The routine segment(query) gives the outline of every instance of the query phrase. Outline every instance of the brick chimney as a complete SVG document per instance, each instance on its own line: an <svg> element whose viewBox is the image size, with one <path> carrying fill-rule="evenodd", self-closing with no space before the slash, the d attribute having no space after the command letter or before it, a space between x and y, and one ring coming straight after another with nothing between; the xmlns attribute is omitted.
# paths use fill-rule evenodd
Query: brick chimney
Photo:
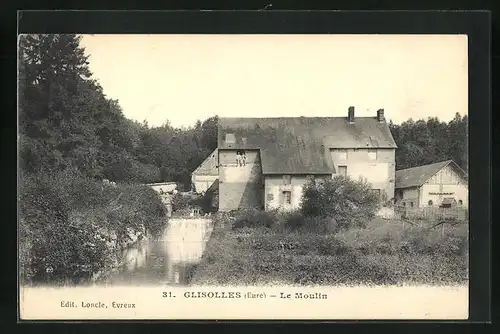
<svg viewBox="0 0 500 334"><path fill-rule="evenodd" d="M378 122L382 122L381 123L385 122L384 113L384 109L379 109L377 112L377 118Z"/></svg>
<svg viewBox="0 0 500 334"><path fill-rule="evenodd" d="M354 117L355 117L354 113L355 109L354 106L350 106L348 109L348 115L347 120L348 118L349 123L354 123Z"/></svg>

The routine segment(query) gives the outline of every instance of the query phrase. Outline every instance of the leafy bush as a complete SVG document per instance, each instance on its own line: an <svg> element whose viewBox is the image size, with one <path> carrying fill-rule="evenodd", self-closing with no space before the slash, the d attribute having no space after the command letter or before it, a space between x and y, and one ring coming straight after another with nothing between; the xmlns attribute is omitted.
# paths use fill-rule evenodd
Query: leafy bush
<svg viewBox="0 0 500 334"><path fill-rule="evenodd" d="M307 217L326 217L333 218L341 229L356 226L365 226L374 217L376 212L380 205L380 199L375 193L371 191L371 185L364 180L354 181L347 177L337 176L334 178L321 183L310 182L304 186L301 207L301 213Z"/></svg>
<svg viewBox="0 0 500 334"><path fill-rule="evenodd" d="M180 193L178 193L173 196L172 201L172 205L173 211L178 211L189 208L192 205L193 199L192 197L186 196Z"/></svg>
<svg viewBox="0 0 500 334"><path fill-rule="evenodd" d="M302 232L303 233L308 233L329 234L337 232L339 228L339 225L334 218L328 217L309 216L305 216L301 213L297 211L293 212L287 213L283 215L284 225L286 230Z"/></svg>
<svg viewBox="0 0 500 334"><path fill-rule="evenodd" d="M200 264L196 268L191 283L200 285L285 284L403 284L407 283L426 284L464 283L468 278L467 257L467 227L463 225L451 228L442 236L440 231L418 228L402 228L400 224L389 223L381 219L375 219L365 228L342 229L336 233L318 233L306 230L310 225L301 223L294 229L287 228L280 232L267 228L241 227L233 230L216 228L230 221L226 215L217 215L214 232L208 243ZM279 218L291 221L300 214L296 213ZM254 215L249 216L257 222ZM263 223L253 225L263 226Z"/></svg>
<svg viewBox="0 0 500 334"><path fill-rule="evenodd" d="M232 225L233 229L245 228L246 227L253 228L257 228L261 227L266 228L270 228L278 222L279 218L277 211L263 211L251 208L245 209L238 212Z"/></svg>
<svg viewBox="0 0 500 334"><path fill-rule="evenodd" d="M91 179L83 178L75 171L68 170L54 175L43 174L21 175L19 204L20 216L20 256L22 279L33 282L59 282L87 280L95 273L115 263L120 244L127 243L131 233L139 234L147 231L153 234L158 233L165 224L165 214L163 206L155 191L146 186L118 185L114 187ZM110 243L110 234L118 235L115 243Z"/></svg>

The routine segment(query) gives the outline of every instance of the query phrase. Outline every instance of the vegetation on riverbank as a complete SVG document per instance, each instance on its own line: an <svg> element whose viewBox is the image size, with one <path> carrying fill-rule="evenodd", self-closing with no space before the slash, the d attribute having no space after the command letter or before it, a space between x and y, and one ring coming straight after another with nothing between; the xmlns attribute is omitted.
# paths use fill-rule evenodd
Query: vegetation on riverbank
<svg viewBox="0 0 500 334"><path fill-rule="evenodd" d="M191 284L198 285L258 285L277 284L308 285L361 284L392 285L405 284L461 284L468 280L468 224L460 224L446 229L444 234L441 229L414 226L395 221L388 221L374 216L377 205L366 205L364 210L358 210L356 200L368 202L373 200L357 193L366 189L355 181L338 179L321 185L306 187L303 204L300 211L290 213L268 212L249 210L225 214L219 213L214 218L214 229L200 264L196 268ZM322 200L313 201L318 210L311 214L311 199L318 196L331 204L322 208ZM335 203L345 203L340 208ZM352 191L340 192L339 188ZM336 193L339 197L331 196Z"/></svg>
<svg viewBox="0 0 500 334"><path fill-rule="evenodd" d="M458 284L466 282L468 278L468 226L464 224L448 229L443 236L440 229L431 230L421 227L404 226L396 221L391 222L378 218L373 219L366 228L356 227L344 231L330 232L324 228L329 223L319 220L308 220L312 227L299 230L277 228L279 222L270 228L262 226L233 229L235 223L227 217L219 216L201 262L197 267L191 283L197 285L264 285L272 283L314 285L319 284Z"/></svg>
<svg viewBox="0 0 500 334"><path fill-rule="evenodd" d="M158 197L154 192L140 184L162 181L175 181L188 190L190 185L190 173L217 147L217 115L188 128L175 128L167 122L161 126L154 127L125 118L118 101L108 98L97 81L92 78L87 57L78 36L68 35L22 35L19 39L18 113L19 117L19 253L21 277L23 281L48 283L85 280L116 262L115 250L147 231L154 232L166 223ZM400 150L396 152L397 166L413 165L437 159L452 158L463 166L465 159L467 118L458 116L448 124L436 120L407 121L400 126L391 124L391 129ZM329 215L336 217L309 217L294 215L281 219L271 216L265 219L271 228L260 226L258 218L252 233L271 230L275 235L313 229L328 235L336 233L339 229L361 225L370 220L365 216L354 216L352 211L349 219L341 212L343 205L351 205L350 200L332 209ZM204 208L210 206L206 198L192 200L177 196L173 202L175 212L186 215L191 212L189 205ZM324 208L329 202L311 201L311 214L315 212L316 203ZM287 221L287 229L274 221ZM363 198L363 208L371 208ZM226 245L230 251L236 245ZM240 220L240 225L248 224Z"/></svg>
<svg viewBox="0 0 500 334"><path fill-rule="evenodd" d="M92 78L87 55L80 44L80 37L75 35L20 35L19 42L19 181L19 253L21 281L33 283L58 283L85 280L115 264L118 250L147 233L154 233L166 224L165 214L158 195L151 189L141 184L162 181L176 181L183 185L189 182L190 173L216 146L216 118L198 123L193 127L178 129L166 124L160 127L153 127L125 118L118 101L106 97L100 84Z"/></svg>
<svg viewBox="0 0 500 334"><path fill-rule="evenodd" d="M76 283L90 280L92 276L117 264L121 249L150 234L154 235L164 228L166 221L164 207L154 190L146 186L127 184L112 185L80 177L69 170L52 175L40 174L22 176L20 184L19 213L21 218L20 229L20 254L21 278L23 282L36 283Z"/></svg>

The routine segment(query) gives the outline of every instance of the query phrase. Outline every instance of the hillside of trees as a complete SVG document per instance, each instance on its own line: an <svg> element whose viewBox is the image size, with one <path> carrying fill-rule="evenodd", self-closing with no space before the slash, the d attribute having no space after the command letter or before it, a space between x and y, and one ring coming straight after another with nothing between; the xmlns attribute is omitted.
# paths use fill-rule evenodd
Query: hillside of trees
<svg viewBox="0 0 500 334"><path fill-rule="evenodd" d="M83 176L98 179L107 179L117 182L148 183L169 180L178 181L188 187L191 173L216 146L217 118L213 117L184 129L175 128L167 123L159 127L149 127L146 122L140 123L125 118L118 101L107 98L98 82L92 78L85 51L79 44L80 38L75 35L28 35L20 37L19 54L19 145L20 169L25 173L41 172L52 173L70 168Z"/></svg>
<svg viewBox="0 0 500 334"><path fill-rule="evenodd" d="M390 123L390 128L398 148L396 151L396 167L398 170L432 163L452 159L463 169L468 172L468 119L467 115L461 116L458 112L450 122L444 122L434 117L427 120L419 120L415 121L411 119L399 125Z"/></svg>
<svg viewBox="0 0 500 334"><path fill-rule="evenodd" d="M142 236L161 232L168 221L165 209L155 191L142 184L172 179L189 188L190 174L216 146L217 117L211 118L184 129L175 128L167 123L160 127L149 127L146 122L140 123L125 118L117 100L107 98L98 82L93 79L84 50L80 45L80 38L75 35L23 35L19 41L19 105L19 217L19 255L22 281L33 283L62 283L87 281L118 264L119 249ZM114 182L103 182L104 178Z"/></svg>
<svg viewBox="0 0 500 334"><path fill-rule="evenodd" d="M158 127L151 127L145 122L141 123L125 118L118 101L107 98L98 82L92 78L85 51L79 44L80 38L75 35L26 35L20 39L19 68L19 91L20 169L25 172L52 172L69 168L86 177L123 182L147 183L163 181L176 181L188 188L191 173L217 145L217 116L201 121L188 128L176 128L167 123ZM467 171L467 117L458 115L448 123L432 118L425 120L409 120L401 124L389 124L398 148L396 155L396 168L400 169L448 159L452 159Z"/></svg>

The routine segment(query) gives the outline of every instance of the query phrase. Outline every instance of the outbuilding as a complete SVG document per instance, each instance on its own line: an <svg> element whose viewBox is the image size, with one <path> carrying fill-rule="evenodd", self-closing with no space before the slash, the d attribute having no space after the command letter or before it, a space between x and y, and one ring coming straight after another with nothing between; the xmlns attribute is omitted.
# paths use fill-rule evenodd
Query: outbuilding
<svg viewBox="0 0 500 334"><path fill-rule="evenodd" d="M410 168L395 171L395 203L400 206L412 208L433 207L452 207L457 206L468 207L468 174L452 160L447 160L441 162Z"/></svg>

